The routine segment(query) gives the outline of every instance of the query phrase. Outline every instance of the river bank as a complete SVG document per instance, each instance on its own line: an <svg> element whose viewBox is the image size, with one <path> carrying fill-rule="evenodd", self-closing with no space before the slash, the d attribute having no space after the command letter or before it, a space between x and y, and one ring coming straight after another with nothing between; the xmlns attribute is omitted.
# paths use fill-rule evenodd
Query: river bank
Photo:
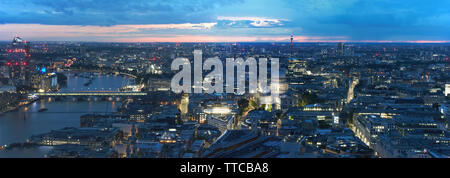
<svg viewBox="0 0 450 178"><path fill-rule="evenodd" d="M9 107L5 110L0 111L0 115L5 113L10 112L18 111L19 108L24 106L28 106L28 105L32 104L32 103L40 100L40 98L36 98L34 99L28 99L24 101L21 101L17 106L13 107Z"/></svg>
<svg viewBox="0 0 450 178"><path fill-rule="evenodd" d="M9 145L15 143L26 143L31 136L49 132L52 130L57 130L66 127L80 127L80 117L85 114L102 113L115 113L123 101L111 100L74 100L70 97L67 99L57 100L56 98L48 99L41 99L30 101L15 108L14 110L0 114L0 145ZM90 88L91 90L100 89L116 91L133 79L125 76L105 75L94 75L95 79L89 87L84 86L88 79L80 77L75 77L73 73L66 73L67 77L67 85L60 89L61 92L82 91L86 91ZM35 148L31 147L21 148L17 147L6 152L4 147L0 152L0 157L43 157L50 148L43 149L40 147ZM38 111L43 108L46 108L46 111L40 112Z"/></svg>

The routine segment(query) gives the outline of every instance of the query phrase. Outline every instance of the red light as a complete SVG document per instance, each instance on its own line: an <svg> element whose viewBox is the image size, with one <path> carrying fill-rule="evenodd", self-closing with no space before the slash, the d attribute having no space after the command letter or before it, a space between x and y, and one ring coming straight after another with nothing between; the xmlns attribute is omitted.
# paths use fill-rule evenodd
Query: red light
<svg viewBox="0 0 450 178"><path fill-rule="evenodd" d="M19 64L20 63L16 62L15 65L18 66Z"/></svg>
<svg viewBox="0 0 450 178"><path fill-rule="evenodd" d="M10 49L7 51L10 53L12 53L12 50Z"/></svg>
<svg viewBox="0 0 450 178"><path fill-rule="evenodd" d="M22 62L22 65L25 66L27 65L27 62Z"/></svg>
<svg viewBox="0 0 450 178"><path fill-rule="evenodd" d="M9 62L7 62L7 65L10 66L12 64Z"/></svg>
<svg viewBox="0 0 450 178"><path fill-rule="evenodd" d="M446 57L446 61L449 61L449 57Z"/></svg>

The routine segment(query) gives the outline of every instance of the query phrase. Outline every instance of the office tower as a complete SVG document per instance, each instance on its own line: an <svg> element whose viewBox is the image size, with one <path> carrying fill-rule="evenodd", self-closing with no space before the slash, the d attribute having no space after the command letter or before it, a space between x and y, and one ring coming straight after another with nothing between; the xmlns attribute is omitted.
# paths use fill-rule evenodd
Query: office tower
<svg viewBox="0 0 450 178"><path fill-rule="evenodd" d="M26 85L28 84L30 71L28 65L29 67L29 60L30 56L29 51L29 43L28 43L20 38L20 37L17 36L13 39L12 44L7 50L7 65L9 68L10 74L9 72L10 83L13 85L17 86L22 85Z"/></svg>
<svg viewBox="0 0 450 178"><path fill-rule="evenodd" d="M290 39L291 44L290 45L292 49L293 47L293 38L294 40L293 35L292 33Z"/></svg>
<svg viewBox="0 0 450 178"><path fill-rule="evenodd" d="M293 51L293 41L294 37L293 39L293 34L291 34L290 41L290 53L292 57Z"/></svg>

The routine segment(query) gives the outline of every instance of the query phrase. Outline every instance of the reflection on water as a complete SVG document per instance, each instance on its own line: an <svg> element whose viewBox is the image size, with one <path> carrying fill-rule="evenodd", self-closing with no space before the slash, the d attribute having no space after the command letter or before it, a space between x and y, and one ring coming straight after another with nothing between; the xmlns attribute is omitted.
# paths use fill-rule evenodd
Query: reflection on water
<svg viewBox="0 0 450 178"><path fill-rule="evenodd" d="M111 112L115 112L120 103L112 101L101 101L92 99L91 101L78 101L67 98L66 100L60 101L56 101L53 99L43 99L21 108L17 111L0 114L0 145L3 145L20 142L25 142L30 136L48 132L52 130L60 129L66 127L80 127L80 116L89 113L98 112L96 113ZM68 77L68 81L67 88L64 88L60 91L70 91L67 89L71 88L71 91L86 91L86 89L90 87L97 88L104 87L111 91L117 91L118 88L131 83L129 78L120 76L108 75L110 76L95 75L95 78L90 86L86 88L83 84L90 79L79 77L75 77L71 73ZM4 151L0 151L0 157L22 157L21 154L25 157L41 157L50 148L46 147L42 148L35 149L8 151L8 154ZM47 108L49 110L42 112L38 111L43 108Z"/></svg>
<svg viewBox="0 0 450 178"><path fill-rule="evenodd" d="M20 111L4 113L0 117L0 145L10 144L16 142L23 142L32 135L37 134L44 133L49 131L66 127L79 127L80 123L80 116L87 113L98 112L98 113L115 111L117 104L113 102L103 101L105 102L85 101L80 102L64 101L54 101L40 100L28 106L28 110L23 107L18 110ZM39 113L39 109L44 108L43 106L49 110Z"/></svg>

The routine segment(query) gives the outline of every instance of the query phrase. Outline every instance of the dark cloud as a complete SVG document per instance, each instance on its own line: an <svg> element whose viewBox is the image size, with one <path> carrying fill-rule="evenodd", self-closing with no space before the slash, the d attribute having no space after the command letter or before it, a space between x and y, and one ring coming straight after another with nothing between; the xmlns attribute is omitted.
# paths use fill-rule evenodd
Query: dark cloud
<svg viewBox="0 0 450 178"><path fill-rule="evenodd" d="M4 3L0 2L0 6L11 6L10 12L8 12L0 19L4 23L33 23L63 25L106 25L129 24L168 23L183 23L190 22L194 23L211 21L215 19L211 12L218 8L242 2L242 0L151 0L127 0L122 1L100 0L17 0L12 3L10 0L4 0Z"/></svg>

